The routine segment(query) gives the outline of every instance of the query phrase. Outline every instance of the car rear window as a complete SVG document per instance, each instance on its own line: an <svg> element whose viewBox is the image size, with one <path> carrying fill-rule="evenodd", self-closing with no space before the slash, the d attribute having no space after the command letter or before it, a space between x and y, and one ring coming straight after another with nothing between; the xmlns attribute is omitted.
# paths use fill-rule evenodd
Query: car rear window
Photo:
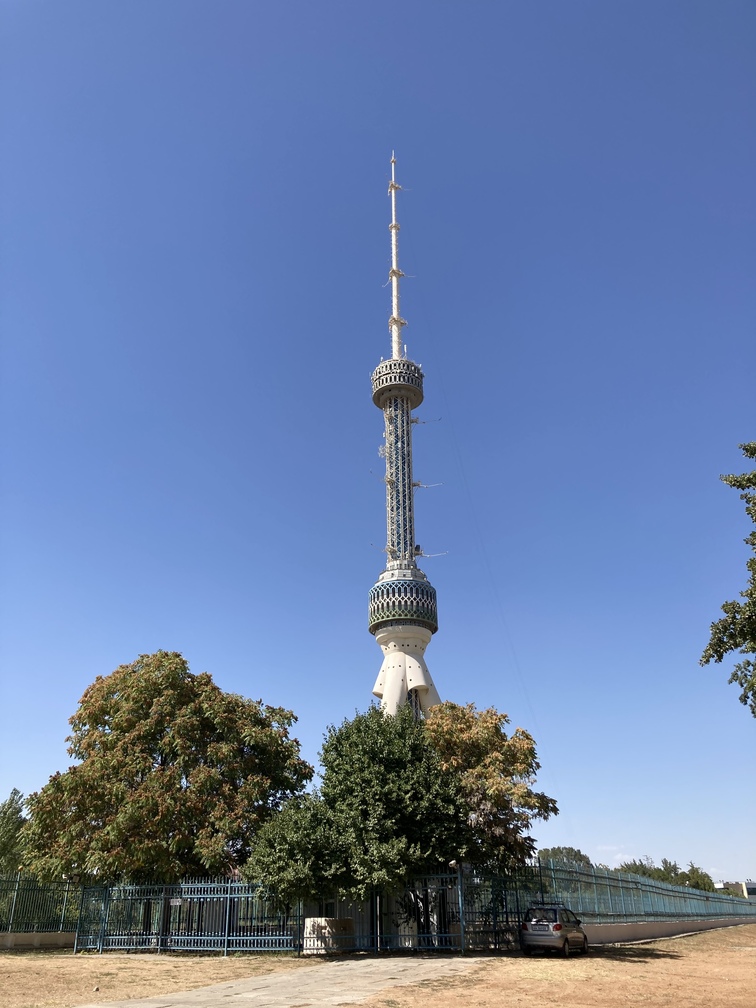
<svg viewBox="0 0 756 1008"><path fill-rule="evenodd" d="M553 922L557 921L557 911L553 908L529 908L526 914L526 920L534 922L540 921Z"/></svg>

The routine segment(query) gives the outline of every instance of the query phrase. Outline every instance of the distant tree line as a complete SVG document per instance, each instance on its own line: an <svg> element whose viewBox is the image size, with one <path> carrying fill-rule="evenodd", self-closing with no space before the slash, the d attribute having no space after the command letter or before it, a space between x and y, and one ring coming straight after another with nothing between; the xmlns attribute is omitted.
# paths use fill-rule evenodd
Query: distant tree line
<svg viewBox="0 0 756 1008"><path fill-rule="evenodd" d="M687 886L705 891L715 891L715 887L710 875L697 866L693 862L689 863L687 869L682 869L676 862L663 858L658 867L650 857L646 856L640 859L624 862L618 866L616 870L643 876L678 886Z"/></svg>
<svg viewBox="0 0 756 1008"><path fill-rule="evenodd" d="M588 868L596 867L604 870L630 873L678 886L687 886L705 891L715 891L715 886L710 875L690 862L687 869L681 869L678 863L663 857L658 867L648 855L636 860L626 861L612 868L603 864L593 865L589 857L578 849L562 846L551 847L538 850L539 860Z"/></svg>

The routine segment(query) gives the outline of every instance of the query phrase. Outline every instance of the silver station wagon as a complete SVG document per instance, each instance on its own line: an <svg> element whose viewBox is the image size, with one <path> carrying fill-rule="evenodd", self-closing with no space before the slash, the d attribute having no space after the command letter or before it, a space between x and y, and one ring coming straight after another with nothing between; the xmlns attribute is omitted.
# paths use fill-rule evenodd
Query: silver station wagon
<svg viewBox="0 0 756 1008"><path fill-rule="evenodd" d="M528 955L538 949L556 952L567 958L572 952L586 954L588 950L588 940L579 920L573 912L560 903L534 904L527 910L520 928L520 943L523 954Z"/></svg>

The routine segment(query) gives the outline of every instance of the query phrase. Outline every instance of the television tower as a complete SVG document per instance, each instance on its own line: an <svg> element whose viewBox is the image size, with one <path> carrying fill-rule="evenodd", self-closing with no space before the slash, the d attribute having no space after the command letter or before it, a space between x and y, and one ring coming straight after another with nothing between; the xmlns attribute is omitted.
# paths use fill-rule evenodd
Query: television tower
<svg viewBox="0 0 756 1008"><path fill-rule="evenodd" d="M400 188L395 179L396 159L392 152L389 194L391 205L391 268L389 272L392 294L392 312L389 322L392 356L381 362L372 374L372 396L374 404L383 411L385 426L387 557L386 567L369 593L369 631L374 635L383 652L383 662L373 690L386 714L395 714L402 705L409 702L417 717L441 701L424 660L424 651L438 627L436 591L416 563L422 551L415 541L414 518L414 490L418 484L412 480L412 411L423 402L423 374L419 366L407 358L402 342L402 328L406 323L400 313L400 280L404 275L398 266L398 235L400 226L397 221L396 200Z"/></svg>

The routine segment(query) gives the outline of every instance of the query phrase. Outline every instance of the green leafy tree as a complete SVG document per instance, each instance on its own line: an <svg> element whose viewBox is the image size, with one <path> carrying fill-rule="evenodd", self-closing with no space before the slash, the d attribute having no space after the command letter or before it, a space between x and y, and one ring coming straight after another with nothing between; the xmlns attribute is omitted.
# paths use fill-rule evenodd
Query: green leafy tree
<svg viewBox="0 0 756 1008"><path fill-rule="evenodd" d="M365 713L328 730L321 753L323 769L321 790L301 801L293 801L259 833L244 874L263 885L283 903L299 897L321 897L338 889L361 899L374 887L400 890L410 875L440 870L457 853L465 833L464 814L456 781L442 770L437 756L430 746L423 723L416 720L408 706L388 718L375 706Z"/></svg>
<svg viewBox="0 0 756 1008"><path fill-rule="evenodd" d="M616 870L651 878L659 878L658 874L659 870L650 856L645 856L639 859L630 860L622 863L617 866Z"/></svg>
<svg viewBox="0 0 756 1008"><path fill-rule="evenodd" d="M690 862L687 869L679 874L680 881L675 884L689 885L692 888L712 892L717 890L710 875Z"/></svg>
<svg viewBox="0 0 756 1008"><path fill-rule="evenodd" d="M250 857L242 872L244 877L262 884L267 893L285 907L301 899L318 899L339 889L348 889L351 881L345 876L349 863L349 840L338 828L335 817L317 792L291 799L282 810L259 830Z"/></svg>
<svg viewBox="0 0 756 1008"><path fill-rule="evenodd" d="M716 891L713 881L709 875L691 862L686 870L682 870L676 862L663 858L658 867L650 857L646 856L640 859L624 862L618 866L617 870L641 876L679 886L687 886L705 891Z"/></svg>
<svg viewBox="0 0 756 1008"><path fill-rule="evenodd" d="M756 718L756 529L748 535L744 542L751 547L752 554L747 561L749 576L747 587L740 594L743 601L727 601L722 606L724 617L711 624L710 639L701 659L701 664L705 665L712 661L719 663L729 654L734 652L747 656L735 665L728 682L737 684L741 687L740 701L750 709ZM756 525L756 470L750 473L726 475L719 477L728 485L741 491L740 497L745 502L747 515ZM739 446L747 458L756 460L756 441Z"/></svg>
<svg viewBox="0 0 756 1008"><path fill-rule="evenodd" d="M23 796L21 792L14 788L7 799L0 803L0 877L14 875L19 871L23 854L23 843L21 833L25 820L23 813Z"/></svg>
<svg viewBox="0 0 756 1008"><path fill-rule="evenodd" d="M321 753L323 772L321 796L343 836L348 839L349 858L341 873L345 883L351 877L353 887L363 893L371 886L395 888L409 875L437 871L448 863L465 841L465 816L457 779L445 771L429 739L425 723L416 719L407 705L391 718L375 707L336 728L329 728Z"/></svg>
<svg viewBox="0 0 756 1008"><path fill-rule="evenodd" d="M549 861L574 865L585 868L593 868L592 863L588 856L578 849L567 846L556 846L551 848L544 848L538 851L538 856L541 861Z"/></svg>
<svg viewBox="0 0 756 1008"><path fill-rule="evenodd" d="M160 651L122 666L88 686L71 721L69 754L81 762L53 776L39 792L29 797L30 819L23 831L26 845L25 866L45 879L71 873L106 880L150 880L170 882L183 876L225 873L245 863L254 833L311 778L312 768L299 757L299 743L288 735L295 718L291 712L221 691L208 673L192 674L185 659L179 653Z"/></svg>
<svg viewBox="0 0 756 1008"><path fill-rule="evenodd" d="M537 765L532 738L518 731L509 739L503 729L507 717L494 711L476 712L473 706L439 705L426 721L417 721L407 706L388 718L376 706L327 732L321 755L323 770L321 792L290 804L260 832L244 873L284 899L323 895L337 889L362 899L372 887L400 890L412 876L449 870L449 861L454 859L495 866L519 864L534 848L533 840L523 834L534 817L546 817L557 810L553 800L533 793L530 786Z"/></svg>

